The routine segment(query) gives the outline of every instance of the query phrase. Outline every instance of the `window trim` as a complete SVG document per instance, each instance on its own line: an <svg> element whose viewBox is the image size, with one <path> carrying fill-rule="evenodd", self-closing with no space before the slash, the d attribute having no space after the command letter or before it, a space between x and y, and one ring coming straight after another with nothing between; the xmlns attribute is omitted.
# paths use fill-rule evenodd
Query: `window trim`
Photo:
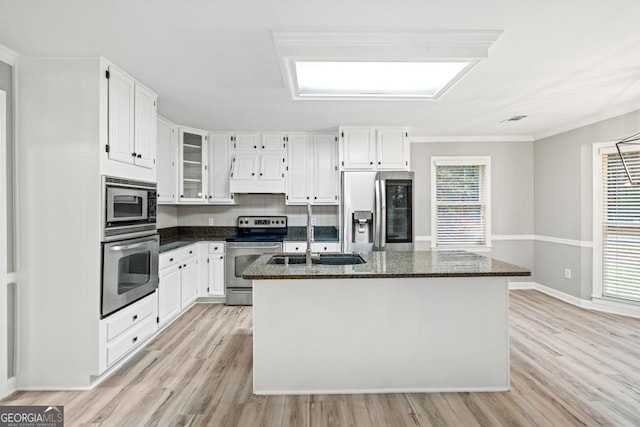
<svg viewBox="0 0 640 427"><path fill-rule="evenodd" d="M615 143L618 141L595 142L592 147L592 192L593 196L592 203L592 239L593 243L592 258L592 300L604 300L611 301L629 306L637 306L640 302L605 296L603 294L603 212L602 205L603 201L602 194L603 190L602 171L602 156L610 154L618 153Z"/></svg>
<svg viewBox="0 0 640 427"><path fill-rule="evenodd" d="M431 179L430 187L431 191L431 250L461 250L478 251L482 252L490 250L492 246L491 239L491 156L432 156L430 159ZM485 204L485 245L470 245L466 244L456 245L438 246L437 237L437 222L436 181L436 166L484 166L484 188L486 197Z"/></svg>

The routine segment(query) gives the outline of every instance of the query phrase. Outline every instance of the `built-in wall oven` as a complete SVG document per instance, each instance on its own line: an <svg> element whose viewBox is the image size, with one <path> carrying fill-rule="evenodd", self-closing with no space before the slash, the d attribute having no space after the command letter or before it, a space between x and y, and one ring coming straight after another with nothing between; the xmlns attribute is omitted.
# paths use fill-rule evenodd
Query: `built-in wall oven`
<svg viewBox="0 0 640 427"><path fill-rule="evenodd" d="M103 213L104 217L102 239L101 317L105 317L154 292L158 285L159 239L156 228L156 184L110 177L103 177Z"/></svg>
<svg viewBox="0 0 640 427"><path fill-rule="evenodd" d="M274 253L281 253L283 247L282 242L288 230L286 216L240 216L238 220L238 233L226 240L226 263L225 267L226 305L252 305L252 281L242 278L242 274L246 268L262 255Z"/></svg>

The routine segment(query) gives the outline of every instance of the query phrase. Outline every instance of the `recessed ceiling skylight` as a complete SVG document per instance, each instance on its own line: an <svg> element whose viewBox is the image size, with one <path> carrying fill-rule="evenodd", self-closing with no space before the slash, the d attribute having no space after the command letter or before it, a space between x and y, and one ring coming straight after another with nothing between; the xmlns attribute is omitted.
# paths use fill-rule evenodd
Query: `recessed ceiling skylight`
<svg viewBox="0 0 640 427"><path fill-rule="evenodd" d="M473 64L469 61L445 62L379 62L315 61L295 61L295 67L299 97L379 97L434 98L462 75Z"/></svg>
<svg viewBox="0 0 640 427"><path fill-rule="evenodd" d="M279 57L285 83L294 99L331 99L436 99L451 87L477 64L488 55L489 48L503 31L497 30L448 30L414 33L360 33L292 32L274 31L274 41Z"/></svg>

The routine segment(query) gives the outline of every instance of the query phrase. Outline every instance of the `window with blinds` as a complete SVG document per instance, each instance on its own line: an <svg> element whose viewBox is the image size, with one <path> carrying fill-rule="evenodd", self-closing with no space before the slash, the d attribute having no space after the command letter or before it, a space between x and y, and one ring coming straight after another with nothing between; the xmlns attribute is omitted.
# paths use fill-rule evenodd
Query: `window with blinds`
<svg viewBox="0 0 640 427"><path fill-rule="evenodd" d="M488 246L488 187L487 183L488 163L484 158L480 160L470 160L466 162L459 160L434 160L435 176L435 183L432 187L435 193L434 208L432 214L435 220L434 229L435 247L467 247Z"/></svg>
<svg viewBox="0 0 640 427"><path fill-rule="evenodd" d="M602 296L640 301L640 185L631 185L629 181L618 153L602 154ZM624 153L628 169L634 181L640 180L640 151Z"/></svg>

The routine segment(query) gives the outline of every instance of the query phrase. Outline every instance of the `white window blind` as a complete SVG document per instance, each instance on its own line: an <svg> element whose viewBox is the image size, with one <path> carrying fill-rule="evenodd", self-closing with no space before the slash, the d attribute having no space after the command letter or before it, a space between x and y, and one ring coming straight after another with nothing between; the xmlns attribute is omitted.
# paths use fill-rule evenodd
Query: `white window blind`
<svg viewBox="0 0 640 427"><path fill-rule="evenodd" d="M602 296L640 301L640 185L630 185L621 161L617 153L602 155L602 258ZM627 165L634 181L640 180L640 151L624 153Z"/></svg>
<svg viewBox="0 0 640 427"><path fill-rule="evenodd" d="M436 247L457 246L482 246L487 245L487 207L488 197L486 173L486 164L444 164L435 161L435 223Z"/></svg>

